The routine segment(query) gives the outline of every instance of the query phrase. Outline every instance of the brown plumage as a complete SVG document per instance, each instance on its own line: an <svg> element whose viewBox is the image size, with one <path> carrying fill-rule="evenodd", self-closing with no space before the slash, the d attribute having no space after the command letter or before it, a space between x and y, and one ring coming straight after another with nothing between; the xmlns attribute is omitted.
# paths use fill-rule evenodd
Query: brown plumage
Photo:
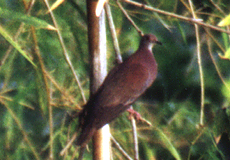
<svg viewBox="0 0 230 160"><path fill-rule="evenodd" d="M157 75L157 64L154 57L152 52L152 48L155 43L161 44L154 35L150 34L145 34L141 39L139 47L137 51L122 63L116 66L111 70L98 90L89 100L82 111L79 116L79 121L81 133L77 140L77 145L84 146L88 143L90 139L93 135L95 131L99 129L106 124L109 123L117 117L123 112L130 107L131 104L140 96L145 92L145 90L151 86Z"/></svg>

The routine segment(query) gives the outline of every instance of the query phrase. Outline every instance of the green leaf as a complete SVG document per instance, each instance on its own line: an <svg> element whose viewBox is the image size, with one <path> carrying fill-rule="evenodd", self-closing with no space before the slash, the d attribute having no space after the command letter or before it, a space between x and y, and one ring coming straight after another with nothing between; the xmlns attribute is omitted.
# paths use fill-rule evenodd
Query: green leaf
<svg viewBox="0 0 230 160"><path fill-rule="evenodd" d="M45 115L48 113L49 101L49 97L48 88L47 90L48 86L47 81L43 71L42 70L41 64L37 64L38 67L36 69L37 76L36 77L37 86L39 97L39 102L41 109Z"/></svg>
<svg viewBox="0 0 230 160"><path fill-rule="evenodd" d="M228 48L224 55L221 55L219 52L219 56L223 59L227 59L230 60L230 48Z"/></svg>
<svg viewBox="0 0 230 160"><path fill-rule="evenodd" d="M158 128L156 129L158 136L163 143L164 145L170 152L174 157L176 160L181 160L181 158L177 150L173 145L168 138L163 132L164 131L162 131Z"/></svg>
<svg viewBox="0 0 230 160"><path fill-rule="evenodd" d="M222 89L222 93L229 101L230 103L230 80L229 80L224 84L226 85L223 85Z"/></svg>
<svg viewBox="0 0 230 160"><path fill-rule="evenodd" d="M181 23L177 21L176 21L178 28L179 29L184 42L185 42L186 46L188 43L187 42L186 35L185 31L181 25Z"/></svg>
<svg viewBox="0 0 230 160"><path fill-rule="evenodd" d="M219 25L217 26L220 26L221 27L230 25L230 15L229 15L217 24Z"/></svg>
<svg viewBox="0 0 230 160"><path fill-rule="evenodd" d="M0 17L5 19L9 19L17 21L23 22L27 24L31 25L37 28L44 28L52 30L56 30L56 28L52 26L45 21L37 18L36 17L28 16L28 15L17 12L10 10L0 8Z"/></svg>
<svg viewBox="0 0 230 160"><path fill-rule="evenodd" d="M15 42L5 30L0 26L0 33L13 47L27 59L32 65L36 67L36 66L31 59L27 56L26 52L22 50L19 44Z"/></svg>
<svg viewBox="0 0 230 160"><path fill-rule="evenodd" d="M226 33L221 33L223 40L225 48L226 50L229 46L229 35Z"/></svg>

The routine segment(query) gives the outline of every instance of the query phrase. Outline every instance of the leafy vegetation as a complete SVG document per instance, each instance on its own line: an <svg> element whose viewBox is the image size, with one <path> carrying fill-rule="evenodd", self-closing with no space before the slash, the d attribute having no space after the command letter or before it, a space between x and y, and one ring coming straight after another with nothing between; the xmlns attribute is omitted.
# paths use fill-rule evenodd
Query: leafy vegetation
<svg viewBox="0 0 230 160"><path fill-rule="evenodd" d="M154 33L164 45L154 47L153 52L158 63L159 71L157 79L151 88L134 104L134 108L147 120L152 123L152 127L141 122L137 123L139 144L139 154L141 160L160 159L186 159L190 160L197 159L229 159L230 112L229 105L230 100L229 39L229 24L230 4L228 0L186 1L182 0L143 1L147 6L156 8L163 12L153 11L145 7L141 8L125 1L121 3L130 17L144 33ZM78 156L78 151L73 143L63 157L60 153L77 129L77 118L70 119L69 113L74 111L78 112L85 102L84 97L89 97L89 62L87 33L86 2L82 1L69 0L61 4L51 12L55 15L53 20L44 1L37 1L33 4L29 1L0 0L0 65L0 159L70 159ZM122 55L125 59L137 49L140 37L135 29L123 14L115 1L110 0L110 4ZM130 156L134 156L131 125L126 112L117 119L111 123L111 132L113 136ZM112 68L115 64L113 42L107 25L108 69ZM113 145L113 159L126 159L119 149ZM85 154L85 159L92 159L90 142L89 149ZM77 75L82 91L77 83L72 71L71 66ZM72 63L68 63L66 53ZM187 16L190 20L182 19ZM175 13L172 16L166 13ZM196 23L198 30L194 29ZM57 35L59 30L62 35ZM54 25L54 20L58 25ZM223 28L218 28L218 24Z"/></svg>

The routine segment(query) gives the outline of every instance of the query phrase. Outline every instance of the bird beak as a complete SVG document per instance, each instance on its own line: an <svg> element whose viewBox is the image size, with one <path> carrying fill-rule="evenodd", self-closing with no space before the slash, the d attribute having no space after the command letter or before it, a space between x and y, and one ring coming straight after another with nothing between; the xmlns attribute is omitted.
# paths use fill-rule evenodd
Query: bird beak
<svg viewBox="0 0 230 160"><path fill-rule="evenodd" d="M161 45L162 45L162 42L158 41L157 41L154 43Z"/></svg>

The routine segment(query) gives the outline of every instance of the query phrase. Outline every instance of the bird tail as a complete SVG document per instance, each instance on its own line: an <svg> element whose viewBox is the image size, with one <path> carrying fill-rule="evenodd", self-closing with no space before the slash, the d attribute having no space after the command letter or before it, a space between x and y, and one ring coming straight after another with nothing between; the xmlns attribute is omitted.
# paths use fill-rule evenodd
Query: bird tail
<svg viewBox="0 0 230 160"><path fill-rule="evenodd" d="M81 130L81 134L78 136L77 140L76 145L83 146L85 146L89 141L94 134L96 130L96 128L95 128L90 125L88 126L87 126Z"/></svg>

